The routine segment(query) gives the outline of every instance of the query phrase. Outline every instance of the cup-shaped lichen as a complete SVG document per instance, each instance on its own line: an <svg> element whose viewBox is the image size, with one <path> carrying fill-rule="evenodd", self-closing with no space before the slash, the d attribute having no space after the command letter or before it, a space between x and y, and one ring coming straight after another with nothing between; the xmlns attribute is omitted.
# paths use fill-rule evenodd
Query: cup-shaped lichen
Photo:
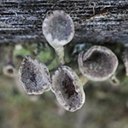
<svg viewBox="0 0 128 128"><path fill-rule="evenodd" d="M50 73L49 73L48 69L45 65L41 63L36 60L34 60L30 57L25 57L20 68L20 80L22 83L24 89L26 90L27 94L33 94L37 95L38 94L42 94L44 92L49 90L51 85Z"/></svg>
<svg viewBox="0 0 128 128"><path fill-rule="evenodd" d="M84 53L85 52L80 53L78 57L78 60L79 68L82 74L90 80L97 81L102 81L106 80L112 76L115 72L117 68L118 64L118 60L115 54L109 49L105 47L101 46L92 46L88 51Z"/></svg>
<svg viewBox="0 0 128 128"><path fill-rule="evenodd" d="M64 51L63 48L64 44L65 45L71 41L73 39L74 35L74 24L72 19L68 13L67 15L64 11L56 10L57 11L53 11L52 14L49 15L44 19L42 27L43 31L43 33L46 39L50 45L54 48L57 53L59 57L63 64Z"/></svg>
<svg viewBox="0 0 128 128"><path fill-rule="evenodd" d="M43 33L46 39L53 48L54 46L54 48L59 46L63 46L71 41L74 35L74 25L73 21L70 16L70 15L67 14L63 11L59 11L60 10L56 11L53 11L53 13L49 15L44 19L43 26Z"/></svg>
<svg viewBox="0 0 128 128"><path fill-rule="evenodd" d="M123 58L124 66L125 66L126 76L128 76L128 48L127 46L124 50L122 58Z"/></svg>
<svg viewBox="0 0 128 128"><path fill-rule="evenodd" d="M82 85L81 87L81 83L78 76L77 75L72 69L67 66L61 66L61 68L60 66L56 72L55 70L55 73L52 78L52 88L51 88L55 95L58 101L62 106L65 109L69 111L73 112L81 108L85 101L85 95Z"/></svg>
<svg viewBox="0 0 128 128"><path fill-rule="evenodd" d="M16 70L14 66L10 64L9 66L9 64L3 67L3 74L8 77L11 77L12 78L16 76Z"/></svg>

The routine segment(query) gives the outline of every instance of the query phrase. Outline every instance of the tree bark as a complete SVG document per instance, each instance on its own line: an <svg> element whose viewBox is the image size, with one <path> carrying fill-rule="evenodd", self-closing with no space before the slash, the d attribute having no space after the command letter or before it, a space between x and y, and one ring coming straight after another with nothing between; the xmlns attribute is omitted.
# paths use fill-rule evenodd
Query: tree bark
<svg viewBox="0 0 128 128"><path fill-rule="evenodd" d="M80 42L86 42L95 44L96 43L120 43L127 44L128 42L128 1L126 0L1 0L0 5L0 44L11 43L26 43L30 42L34 43L39 42L46 42L46 41L42 33L42 24L43 20L47 14L47 13L52 11L55 10L63 10L71 15L75 24L75 28L76 32L74 37L73 42L77 43Z"/></svg>

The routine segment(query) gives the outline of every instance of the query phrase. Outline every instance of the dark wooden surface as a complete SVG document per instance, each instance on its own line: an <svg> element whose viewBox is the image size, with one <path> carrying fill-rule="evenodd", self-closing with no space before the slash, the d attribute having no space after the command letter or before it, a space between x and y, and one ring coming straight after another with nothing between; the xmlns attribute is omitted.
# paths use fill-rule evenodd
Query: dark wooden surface
<svg viewBox="0 0 128 128"><path fill-rule="evenodd" d="M75 43L78 42L101 43L122 43L127 44L128 42L128 0L1 0L0 3L0 44L11 43L26 43L30 42L34 43L39 42L46 42L42 33L42 24L43 20L47 13L53 10L63 10L70 14L74 21L75 25L76 34L73 40Z"/></svg>

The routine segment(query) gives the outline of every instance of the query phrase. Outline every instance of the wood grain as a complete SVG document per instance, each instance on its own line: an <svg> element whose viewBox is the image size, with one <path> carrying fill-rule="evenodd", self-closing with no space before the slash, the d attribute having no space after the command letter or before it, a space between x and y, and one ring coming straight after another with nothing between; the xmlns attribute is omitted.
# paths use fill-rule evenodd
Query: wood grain
<svg viewBox="0 0 128 128"><path fill-rule="evenodd" d="M46 15L54 10L63 10L71 15L75 24L75 28L76 32L74 37L73 42L77 43L77 42L100 43L122 43L127 44L128 42L128 0L1 0L0 5L0 44L11 43L24 43L33 42L31 43L41 42L45 43L46 41L42 33L42 22Z"/></svg>

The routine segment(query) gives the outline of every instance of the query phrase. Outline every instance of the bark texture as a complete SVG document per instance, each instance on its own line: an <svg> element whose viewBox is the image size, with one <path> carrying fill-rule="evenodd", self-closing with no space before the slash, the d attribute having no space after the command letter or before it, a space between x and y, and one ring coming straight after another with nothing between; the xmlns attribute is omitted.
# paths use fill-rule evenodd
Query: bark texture
<svg viewBox="0 0 128 128"><path fill-rule="evenodd" d="M39 42L46 42L42 33L42 24L43 20L48 13L54 10L63 10L71 15L75 24L75 28L76 32L75 36L73 40L75 42L90 42L95 44L96 43L120 43L127 44L128 42L128 0L1 0L0 5L0 44L11 43L26 43L30 42L34 43Z"/></svg>

